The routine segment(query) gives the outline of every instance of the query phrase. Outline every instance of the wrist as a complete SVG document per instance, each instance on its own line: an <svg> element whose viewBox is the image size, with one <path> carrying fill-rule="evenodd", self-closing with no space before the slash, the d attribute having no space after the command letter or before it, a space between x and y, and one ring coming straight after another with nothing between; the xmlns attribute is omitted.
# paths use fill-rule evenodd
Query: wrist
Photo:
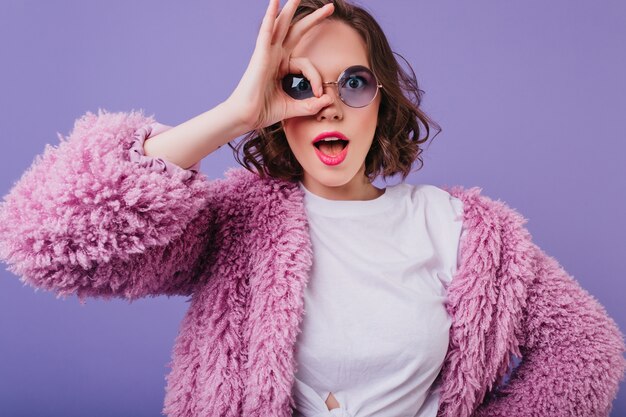
<svg viewBox="0 0 626 417"><path fill-rule="evenodd" d="M224 116L231 121L233 132L235 132L237 137L253 130L255 121L251 118L245 110L245 107L240 103L236 101L231 97L228 98L220 104L224 112Z"/></svg>

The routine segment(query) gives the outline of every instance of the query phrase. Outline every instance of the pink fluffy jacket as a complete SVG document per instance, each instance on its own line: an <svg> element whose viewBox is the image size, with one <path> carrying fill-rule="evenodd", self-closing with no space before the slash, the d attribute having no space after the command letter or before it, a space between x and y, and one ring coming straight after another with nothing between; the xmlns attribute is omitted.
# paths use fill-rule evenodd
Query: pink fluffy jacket
<svg viewBox="0 0 626 417"><path fill-rule="evenodd" d="M148 296L190 296L190 304L175 342L162 413L171 416L211 416L288 417L293 412L294 347L304 309L303 293L313 259L303 195L296 183L261 177L242 168L230 168L221 179L210 180L195 166L188 170L143 153L143 141L167 127L138 111L113 113L102 110L79 117L68 137L59 136L59 146L47 145L0 204L0 258L24 283L57 293L57 298L75 294L83 304L86 297L119 297L130 300ZM608 416L626 368L624 336L605 308L554 260L533 243L522 216L506 204L481 195L481 189L456 186L445 190L463 201L465 234L460 246L460 266L447 291L446 308L452 320L448 350L437 381L441 386L438 417L487 417ZM514 356L522 359L517 367L511 366Z"/></svg>

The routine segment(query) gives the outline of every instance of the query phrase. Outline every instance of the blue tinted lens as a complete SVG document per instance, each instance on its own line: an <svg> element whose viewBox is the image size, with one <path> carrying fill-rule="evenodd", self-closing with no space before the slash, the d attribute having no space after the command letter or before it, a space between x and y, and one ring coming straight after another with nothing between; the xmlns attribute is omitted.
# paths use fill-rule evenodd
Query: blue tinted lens
<svg viewBox="0 0 626 417"><path fill-rule="evenodd" d="M378 89L376 79L373 73L367 68L363 66L354 66L345 70L338 83L339 93L343 101L348 105L352 107L363 107L369 104L375 97Z"/></svg>

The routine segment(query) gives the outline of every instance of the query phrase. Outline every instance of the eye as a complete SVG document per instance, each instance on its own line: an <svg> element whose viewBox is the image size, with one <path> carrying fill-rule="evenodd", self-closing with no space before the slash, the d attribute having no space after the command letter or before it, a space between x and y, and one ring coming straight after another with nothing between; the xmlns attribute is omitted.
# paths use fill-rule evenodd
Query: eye
<svg viewBox="0 0 626 417"><path fill-rule="evenodd" d="M368 83L367 79L361 76L354 74L352 75L351 75L343 82L343 86L346 86L351 89L360 89L366 87Z"/></svg>
<svg viewBox="0 0 626 417"><path fill-rule="evenodd" d="M313 96L311 85L308 79L299 74L289 74L283 78L282 83L283 90L289 95L294 98L299 99L307 98Z"/></svg>
<svg viewBox="0 0 626 417"><path fill-rule="evenodd" d="M296 90L301 91L299 92L306 91L310 88L310 84L308 80L306 78L302 77L293 77L293 80L292 85L294 85Z"/></svg>

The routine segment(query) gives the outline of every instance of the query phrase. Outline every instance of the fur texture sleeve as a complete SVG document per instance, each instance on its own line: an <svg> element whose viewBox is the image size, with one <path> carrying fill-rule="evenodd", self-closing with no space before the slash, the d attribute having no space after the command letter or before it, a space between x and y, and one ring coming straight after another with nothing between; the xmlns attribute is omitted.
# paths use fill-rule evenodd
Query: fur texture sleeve
<svg viewBox="0 0 626 417"><path fill-rule="evenodd" d="M533 277L527 288L520 329L516 329L522 360L518 367L514 369L507 384L501 386L488 396L475 412L472 417L538 417L553 416L608 417L626 368L624 336L613 319L608 315L604 307L554 260L530 240L530 235L523 225L525 220L511 208L502 211L502 232L504 247L501 260L502 273L518 274L519 265L529 265Z"/></svg>
<svg viewBox="0 0 626 417"><path fill-rule="evenodd" d="M39 155L0 203L0 259L25 283L37 288L54 291L58 297L77 294L82 304L87 296L109 297L116 296L131 300L148 295L190 295L211 256L205 252L212 231L213 205L207 177L197 172L198 164L188 170L169 163L137 153L137 142L142 144L154 128L167 129L139 111L112 113L100 109L97 114L88 112L75 121L74 127L67 138L60 136L58 146L46 145L43 155Z"/></svg>

